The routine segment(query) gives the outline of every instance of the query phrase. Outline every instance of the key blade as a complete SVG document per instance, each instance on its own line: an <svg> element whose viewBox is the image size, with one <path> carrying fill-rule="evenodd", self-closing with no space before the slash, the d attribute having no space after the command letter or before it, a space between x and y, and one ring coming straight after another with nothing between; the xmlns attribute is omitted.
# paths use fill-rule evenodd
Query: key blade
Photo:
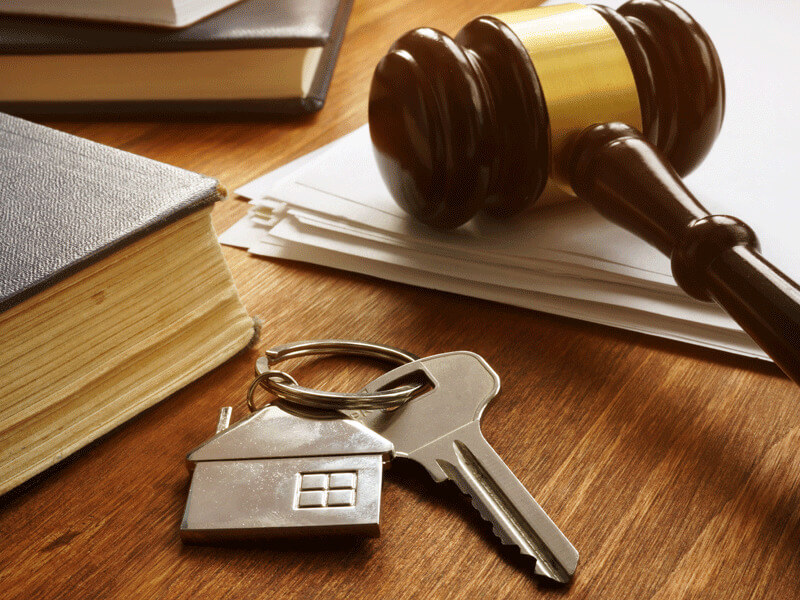
<svg viewBox="0 0 800 600"><path fill-rule="evenodd" d="M483 437L478 423L474 422L414 452L409 457L421 463L432 474L439 471L457 484L461 491L470 496L475 507L486 520L492 523L494 532L504 544L517 546L522 554L530 556L536 560L534 572L564 584L570 580L577 566L578 552Z"/></svg>

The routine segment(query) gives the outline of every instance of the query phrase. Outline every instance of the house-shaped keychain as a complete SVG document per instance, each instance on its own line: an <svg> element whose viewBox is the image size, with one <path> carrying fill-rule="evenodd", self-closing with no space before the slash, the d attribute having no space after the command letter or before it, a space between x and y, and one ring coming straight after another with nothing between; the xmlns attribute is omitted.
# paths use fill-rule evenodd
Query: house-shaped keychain
<svg viewBox="0 0 800 600"><path fill-rule="evenodd" d="M190 453L187 458L192 477L180 534L185 541L196 542L298 535L339 534L378 535L383 464L392 458L394 451L392 443L363 425L338 413L312 416L271 405L228 428L230 407L222 409L216 435Z"/></svg>

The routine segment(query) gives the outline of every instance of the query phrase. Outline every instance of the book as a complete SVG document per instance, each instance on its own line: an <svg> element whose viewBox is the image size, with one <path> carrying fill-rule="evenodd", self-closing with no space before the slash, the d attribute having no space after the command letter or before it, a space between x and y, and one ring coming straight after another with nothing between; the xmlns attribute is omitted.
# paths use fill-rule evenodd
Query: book
<svg viewBox="0 0 800 600"><path fill-rule="evenodd" d="M240 301L211 224L210 209L225 193L216 180L62 133L0 113L0 390L0 493L4 493L224 362L254 339L254 323Z"/></svg>
<svg viewBox="0 0 800 600"><path fill-rule="evenodd" d="M0 12L105 21L114 21L175 28L190 25L240 0L139 0L132 2L125 0L83 0L79 2L63 2L63 0L18 0L14 2L0 4Z"/></svg>
<svg viewBox="0 0 800 600"><path fill-rule="evenodd" d="M188 117L215 115L228 118L301 114L319 110L324 103L353 0L245 0L188 28L173 30L0 15L0 70L3 74L3 84L0 88L0 110L20 116L82 116L96 118L179 116Z"/></svg>
<svg viewBox="0 0 800 600"><path fill-rule="evenodd" d="M344 137L242 187L236 192L252 200L249 215L221 236L221 242L246 248L253 254L314 263L449 292L481 298L695 344L760 359L769 358L719 306L690 299L673 281L669 258L576 199L534 209L507 220L482 215L452 232L435 230L415 221L395 203L378 170L366 125ZM725 73L727 91L725 124L707 159L686 180L687 186L712 213L736 215L755 229L766 257L790 277L800 281L800 239L795 233L797 219L786 219L786 214L797 214L794 176L799 159L800 122L794 117L791 99L800 93L800 74L792 59L800 50L800 14L786 2L764 10L743 0L736 0L728 11L720 11L712 0L683 0L681 4L702 24L716 44ZM756 32L769 32L769 43L741 44L741 22L748 22ZM775 88L775 72L782 73L778 93L764 94L762 90Z"/></svg>

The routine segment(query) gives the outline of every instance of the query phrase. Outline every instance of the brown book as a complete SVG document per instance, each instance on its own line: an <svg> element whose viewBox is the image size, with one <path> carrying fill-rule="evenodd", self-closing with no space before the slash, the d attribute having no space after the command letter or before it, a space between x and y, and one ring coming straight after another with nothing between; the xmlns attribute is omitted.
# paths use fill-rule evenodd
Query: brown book
<svg viewBox="0 0 800 600"><path fill-rule="evenodd" d="M254 339L254 322L242 306L209 219L213 203L225 195L216 180L110 148L0 113L0 390L0 493L6 492L222 363Z"/></svg>

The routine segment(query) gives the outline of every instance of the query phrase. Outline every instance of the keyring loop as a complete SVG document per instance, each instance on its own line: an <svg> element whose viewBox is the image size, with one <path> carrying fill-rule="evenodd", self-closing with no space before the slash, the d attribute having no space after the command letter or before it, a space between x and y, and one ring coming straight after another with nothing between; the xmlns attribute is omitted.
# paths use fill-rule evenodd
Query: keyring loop
<svg viewBox="0 0 800 600"><path fill-rule="evenodd" d="M282 371L274 370L269 370L257 375L251 384L247 392L247 404L250 411L255 412L272 403L269 402L260 407L256 407L253 397L255 389L266 380L269 381L277 377L281 377L287 382L293 385L298 385L297 381L290 375Z"/></svg>
<svg viewBox="0 0 800 600"><path fill-rule="evenodd" d="M331 392L300 386L297 382L287 383L275 380L275 374L285 372L274 370L273 365L284 360L310 355L339 354L362 356L381 359L398 364L403 364L417 360L417 356L397 348L353 340L320 340L297 342L281 345L266 351L265 356L256 361L256 372L258 383L254 382L253 387L260 383L281 399L311 408L334 409L391 409L399 407L419 393L424 387L423 383L405 385L389 390L384 390L372 393L349 393ZM261 378L261 375L273 372L273 375Z"/></svg>

